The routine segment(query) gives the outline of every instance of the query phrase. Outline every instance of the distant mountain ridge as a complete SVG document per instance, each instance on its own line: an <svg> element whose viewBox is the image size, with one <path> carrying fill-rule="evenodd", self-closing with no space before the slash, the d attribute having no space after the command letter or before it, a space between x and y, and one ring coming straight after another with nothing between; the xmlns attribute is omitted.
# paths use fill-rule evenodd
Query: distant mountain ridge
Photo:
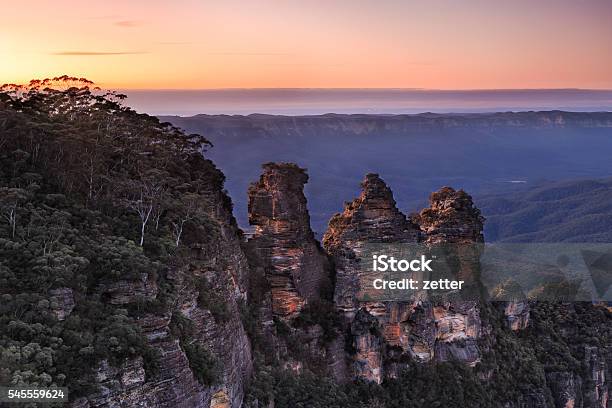
<svg viewBox="0 0 612 408"><path fill-rule="evenodd" d="M226 187L234 200L236 217L242 227L247 227L245 191L258 173L261 162L293 162L308 169L312 182L305 187L313 228L319 235L324 231L331 216L341 209L345 198L357 194L362 175L371 172L379 173L393 189L399 208L408 213L422 207L426 203L429 193L447 185L465 189L477 199L483 195L521 191L548 181L604 178L612 175L612 162L609 157L612 146L612 112L577 112L548 111L544 112L512 112L467 114L359 115L334 114L307 116L247 115L198 115L190 117L166 116L160 118L188 131L205 135L215 145L207 153L223 171L227 178Z"/></svg>
<svg viewBox="0 0 612 408"><path fill-rule="evenodd" d="M467 113L455 113L385 114L339 114L331 113L320 115L291 116L262 114L238 115L216 115L200 114L188 117L174 116L158 116L162 120L187 126L195 124L215 130L222 129L227 132L240 128L246 127L268 132L280 127L297 129L303 126L315 126L347 131L341 127L347 124L363 126L362 133L370 133L381 129L378 125L384 124L383 129L387 131L413 128L430 127L470 127L507 126L520 127L524 126L549 127L577 126L584 127L612 127L612 112L577 112L555 111L529 111L525 112Z"/></svg>

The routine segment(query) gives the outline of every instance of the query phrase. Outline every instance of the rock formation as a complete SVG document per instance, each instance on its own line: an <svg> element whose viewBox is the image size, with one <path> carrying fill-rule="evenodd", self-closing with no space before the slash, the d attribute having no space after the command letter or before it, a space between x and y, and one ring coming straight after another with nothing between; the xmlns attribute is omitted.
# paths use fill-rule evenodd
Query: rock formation
<svg viewBox="0 0 612 408"><path fill-rule="evenodd" d="M506 319L506 324L511 330L516 331L522 330L526 328L529 322L530 310L529 303L519 284L512 280L508 280L494 288L491 299L498 308L502 310Z"/></svg>
<svg viewBox="0 0 612 408"><path fill-rule="evenodd" d="M426 235L425 242L430 243L484 243L483 231L484 220L479 211L473 204L471 196L461 190L457 191L450 187L445 187L430 195L430 207L422 210L418 217L418 224Z"/></svg>
<svg viewBox="0 0 612 408"><path fill-rule="evenodd" d="M293 318L308 301L318 299L329 286L329 270L326 257L318 245L310 226L310 220L303 191L304 184L309 180L305 170L293 164L282 164L268 163L263 166L264 171L258 182L252 184L249 190L249 221L256 229L250 243L264 264L265 273L271 288L272 310L274 315L283 318Z"/></svg>
<svg viewBox="0 0 612 408"><path fill-rule="evenodd" d="M260 331L270 349L283 363L284 367L297 372L307 368L326 375L332 373L337 378L345 378L346 374L343 335L331 339L326 337L322 327L316 323L299 324L291 320L310 306L314 308L306 313L322 313L316 305L331 308L331 266L327 257L316 240L310 226L310 221L303 189L308 177L305 171L294 164L268 163L263 166L263 173L258 182L252 184L249 190L249 220L256 230L248 243L253 266L252 277L262 275L267 284L259 306L259 314L262 325Z"/></svg>
<svg viewBox="0 0 612 408"><path fill-rule="evenodd" d="M433 306L433 314L437 330L435 348L432 356L438 361L458 360L474 366L480 359L480 353L477 343L482 331L479 304L482 299L480 281L480 256L482 251L484 219L477 208L473 205L472 198L462 190L457 191L449 187L445 187L430 195L430 207L421 211L416 220L424 234L424 243L438 251L442 251L447 261L455 265L452 273L457 279L464 280L466 284L461 292L459 300L450 301L446 300Z"/></svg>
<svg viewBox="0 0 612 408"><path fill-rule="evenodd" d="M489 323L481 315L479 276L479 260L483 219L467 193L446 187L431 195L429 207L409 219L397 209L392 192L376 174L368 174L363 182L361 194L330 221L322 243L334 262L330 265L310 228L303 188L308 179L304 170L293 164L265 164L262 176L249 190L249 217L256 230L248 245L248 264L239 233L221 192L207 210L220 232L212 242L199 242L197 234L187 232L185 239L192 251L193 263L168 271L174 308L163 312L143 314L138 323L152 346L160 353L161 370L154 378L148 378L142 357L126 361L118 368L104 362L96 370L100 393L75 401L74 407L137 406L235 408L242 406L246 385L252 369L251 347L239 317L238 303L247 301L247 287L259 272L268 284L259 305L258 329L263 333L268 350L285 368L298 372L307 369L343 381L357 378L378 383L397 376L410 362L459 361L472 367L482 359L482 347L496 347ZM474 299L435 298L411 301L369 301L358 298L360 266L358 260L369 244L418 244L433 250L442 248L456 266L455 275L471 283ZM544 388L526 391L504 405L508 408L607 407L609 403L610 353L597 347L585 346L581 362L585 373L566 370L546 372ZM201 385L191 368L184 345L172 330L172 322L178 315L188 319L195 329L188 341L202 345L220 359L223 369L219 381L212 385ZM123 305L133 301L132 295L151 300L159 296L160 290L150 275L109 285L100 285L97 290L109 303ZM319 323L299 324L308 306L331 300L342 321L335 338L329 339ZM521 296L511 301L506 300L495 303L512 331L525 330L530 323L530 304ZM207 282L208 289L222 297L228 317L217 316L202 303L198 282ZM55 290L50 309L59 319L70 315L74 302L70 290ZM333 294L327 294L332 265L335 270ZM508 282L499 292L514 290ZM567 334L576 336L575 328L567 328Z"/></svg>
<svg viewBox="0 0 612 408"><path fill-rule="evenodd" d="M430 245L442 243L466 244L457 255L461 261L458 276L462 278L478 276L478 253L473 244L482 242L482 218L466 192L445 188L431 196L431 207L422 211L414 220L409 220L397 208L391 191L377 174L368 174L362 184L362 194L346 206L342 214L337 214L330 220L329 227L323 239L323 245L333 258L336 271L336 282L334 296L336 306L344 315L351 332L352 347L356 350L352 357L354 374L358 377L380 383L384 378L397 376L407 359L425 362L435 359L439 361L460 360L472 365L478 361L480 354L476 343L481 331L481 324L476 301L435 304L430 302L378 302L360 301L357 297L360 269L359 258L369 244L379 243L394 244L417 244Z"/></svg>
<svg viewBox="0 0 612 408"><path fill-rule="evenodd" d="M50 309L56 318L61 321L66 319L71 313L75 306L74 295L72 289L65 287L60 288L49 290L49 295L51 295Z"/></svg>
<svg viewBox="0 0 612 408"><path fill-rule="evenodd" d="M383 336L394 346L407 345L408 339L405 329L406 320L413 306L407 304L388 304L380 302L359 302L357 298L360 274L359 257L369 243L416 243L419 239L419 228L411 222L397 208L391 191L377 174L367 174L362 184L362 192L359 197L346 205L343 213L337 214L330 220L329 227L323 238L323 246L333 258L336 272L336 283L334 293L334 299L337 309L344 315L351 332L352 347L355 351L353 358L353 370L358 377L380 383L384 377L383 361L384 357Z"/></svg>
<svg viewBox="0 0 612 408"><path fill-rule="evenodd" d="M420 230L398 210L391 191L380 177L376 174L367 174L362 184L362 192L359 197L346 205L343 213L334 215L329 223L329 227L323 238L323 246L334 259L336 272L336 285L334 295L335 306L350 318L354 316L360 306L356 298L358 286L359 271L358 258L362 253L365 245L376 243L418 243Z"/></svg>

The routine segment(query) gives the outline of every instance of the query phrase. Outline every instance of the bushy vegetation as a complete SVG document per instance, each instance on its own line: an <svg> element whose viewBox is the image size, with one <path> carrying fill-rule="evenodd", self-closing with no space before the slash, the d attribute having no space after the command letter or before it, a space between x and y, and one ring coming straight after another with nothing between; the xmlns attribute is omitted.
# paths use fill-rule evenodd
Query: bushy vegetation
<svg viewBox="0 0 612 408"><path fill-rule="evenodd" d="M520 335L529 344L546 372L568 371L580 374L589 371L585 361L585 353L587 348L593 348L604 352L612 343L612 313L604 307L596 307L587 302L558 303L541 301L532 303L531 316L532 322L525 332Z"/></svg>
<svg viewBox="0 0 612 408"><path fill-rule="evenodd" d="M297 318L292 322L295 327L301 328L318 325L323 329L323 340L326 344L338 336L341 323L341 319L332 302L325 300L318 300L308 303L301 311Z"/></svg>
<svg viewBox="0 0 612 408"><path fill-rule="evenodd" d="M193 220L203 219L212 195L221 190L223 175L201 155L208 143L198 135L189 135L148 115L139 114L122 105L123 95L101 91L85 79L61 77L31 82L27 86L4 85L0 91L0 384L19 384L68 386L72 398L92 392L93 370L102 359L118 366L128 358L143 357L147 376L154 376L158 368L156 352L148 345L135 320L140 314L161 312L165 307L165 275L170 265L179 266L188 255L190 241L215 234ZM135 298L131 303L111 302L113 294L101 288L116 281L137 282L143 277L159 287L159 296ZM202 382L210 381L208 357L195 346L187 350ZM72 306L65 306L55 294L57 290L67 291Z"/></svg>
<svg viewBox="0 0 612 408"><path fill-rule="evenodd" d="M481 304L481 319L492 333L481 340L480 348L483 354L480 362L473 369L460 362L429 363L425 364L410 362L398 378L386 380L380 385L358 381L341 384L335 383L326 376L306 369L299 373L282 369L282 363L264 364L262 356L257 360L256 373L247 398L249 407L265 407L273 400L275 407L370 407L381 408L478 407L497 408L509 402L515 403L527 395L541 395L551 407L555 405L547 383L546 373L565 371L588 378L585 350L589 345L603 351L610 343L612 314L604 308L585 303L566 304L547 302L533 302L531 322L527 329L518 333L510 330L505 323L503 313L491 304ZM275 321L277 332L289 345L293 344L291 326L281 321ZM310 321L309 313L297 320Z"/></svg>
<svg viewBox="0 0 612 408"><path fill-rule="evenodd" d="M208 349L196 343L193 343L184 345L184 349L188 359L189 365L198 381L203 385L208 386L215 384L220 380L221 369L218 360L212 355Z"/></svg>
<svg viewBox="0 0 612 408"><path fill-rule="evenodd" d="M208 386L216 384L220 379L222 370L221 363L211 354L209 350L199 344L193 342L194 330L193 322L188 318L179 312L174 312L171 319L170 326L171 333L180 340L179 342L187 357L189 365L198 381L203 385Z"/></svg>
<svg viewBox="0 0 612 408"><path fill-rule="evenodd" d="M198 283L198 303L199 307L210 311L217 323L222 323L226 322L230 319L231 315L227 302L218 291L213 289L212 285L204 278Z"/></svg>
<svg viewBox="0 0 612 408"><path fill-rule="evenodd" d="M259 365L259 368L250 386L246 404L250 408L269 407L271 400L276 408L292 408L296 407L311 408L324 408L366 407L360 401L355 389L347 388L336 383L328 377L322 377L307 370L300 375L274 367Z"/></svg>
<svg viewBox="0 0 612 408"><path fill-rule="evenodd" d="M484 351L482 361L474 368L480 377L488 378L487 389L493 400L498 402L517 401L520 396L533 392L546 392L546 384L544 371L532 347L510 330L504 322L505 318L502 312L490 304L483 304L481 308L481 318L490 326L491 334L488 339L482 340L481 349Z"/></svg>
<svg viewBox="0 0 612 408"><path fill-rule="evenodd" d="M272 399L275 407L284 408L302 407L313 408L321 407L380 408L479 407L498 407L485 385L476 375L473 370L459 363L441 363L428 365L418 364L411 365L398 379L390 380L380 385L358 381L339 385L328 377L317 375L307 370L299 374L270 367L261 368L254 378L247 400L247 407L267 407Z"/></svg>

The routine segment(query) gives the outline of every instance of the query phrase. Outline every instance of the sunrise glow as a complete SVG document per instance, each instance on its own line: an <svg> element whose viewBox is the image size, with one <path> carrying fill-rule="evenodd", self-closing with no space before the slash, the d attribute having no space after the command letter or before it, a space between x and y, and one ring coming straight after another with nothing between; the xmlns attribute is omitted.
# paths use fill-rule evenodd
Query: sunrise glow
<svg viewBox="0 0 612 408"><path fill-rule="evenodd" d="M4 19L0 32L0 82L23 82L31 78L67 74L89 77L104 86L137 89L266 88L276 87L481 89L502 88L575 88L612 89L612 4L608 1L467 1L361 1L358 8L354 1L175 1L64 1L21 1L3 5L5 14L17 17Z"/></svg>

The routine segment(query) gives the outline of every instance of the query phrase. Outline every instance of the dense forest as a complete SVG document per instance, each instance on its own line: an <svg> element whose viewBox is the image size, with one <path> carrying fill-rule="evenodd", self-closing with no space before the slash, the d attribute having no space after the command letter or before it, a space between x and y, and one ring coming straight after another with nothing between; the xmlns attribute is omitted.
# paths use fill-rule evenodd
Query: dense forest
<svg viewBox="0 0 612 408"><path fill-rule="evenodd" d="M146 375L153 375L158 368L156 355L134 323L134 317L145 308L162 308L164 301L163 285L154 302L146 301L114 305L93 289L123 279L138 280L145 276L152 280L162 279L169 265L182 262L184 232L190 224L207 225L206 215L200 210L208 198L208 192L223 183L223 176L201 155L209 143L200 136L188 135L150 116L139 114L121 104L124 95L100 91L85 79L62 77L32 82L28 86L5 85L0 94L0 205L2 220L0 227L0 383L67 386L74 397L91 392L93 367L104 358L117 365L129 356L144 355ZM61 319L61 292L67 289L74 293L74 308L66 319ZM202 356L193 359L206 361Z"/></svg>
<svg viewBox="0 0 612 408"><path fill-rule="evenodd" d="M610 216L612 212L612 179L596 179L594 180L578 180L551 182L543 182L524 191L507 194L491 194L480 196L478 202L480 207L487 215L486 236L489 241L510 242L591 242L607 243L612 241L612 226Z"/></svg>
<svg viewBox="0 0 612 408"><path fill-rule="evenodd" d="M587 304L532 303L530 327L518 333L507 328L500 307L492 303L482 304L480 314L488 334L478 341L484 357L473 368L455 361L420 364L411 362L399 377L378 385L362 381L336 382L313 361L297 373L286 369L283 358L263 337L259 308L265 301L266 281L258 272L258 260L244 247L249 257L248 295L238 308L218 290L217 281L197 276L180 287L169 276L176 270L201 266L212 256L208 251L227 238L215 214L232 207L229 198L223 193L224 175L205 157L211 145L204 137L187 133L152 116L137 113L123 104L124 95L103 91L86 79L63 76L22 85L4 85L0 92L0 385L68 386L71 400L98 393L97 368L103 361L117 368L133 358L141 358L147 382L156 380L164 369L159 347L142 332L142 316L167 316L169 335L178 342L193 375L203 389L221 383L230 368L222 365L223 352L192 340L200 335L191 318L184 316L177 305L180 292L196 290L197 305L214 327L230 327L234 322L247 331L254 366L243 404L250 407L370 407L499 407L524 395L541 394L546 405L521 406L557 406L549 384L556 373L568 372L589 379L588 346L600 350L611 349L612 316L608 309ZM275 334L287 345L286 354L300 357L301 342L295 334L315 326L322 327L324 343L343 335L329 298L312 305L289 323L274 319ZM242 240L241 234L231 217L231 230ZM133 282L127 292L121 292L123 282Z"/></svg>

